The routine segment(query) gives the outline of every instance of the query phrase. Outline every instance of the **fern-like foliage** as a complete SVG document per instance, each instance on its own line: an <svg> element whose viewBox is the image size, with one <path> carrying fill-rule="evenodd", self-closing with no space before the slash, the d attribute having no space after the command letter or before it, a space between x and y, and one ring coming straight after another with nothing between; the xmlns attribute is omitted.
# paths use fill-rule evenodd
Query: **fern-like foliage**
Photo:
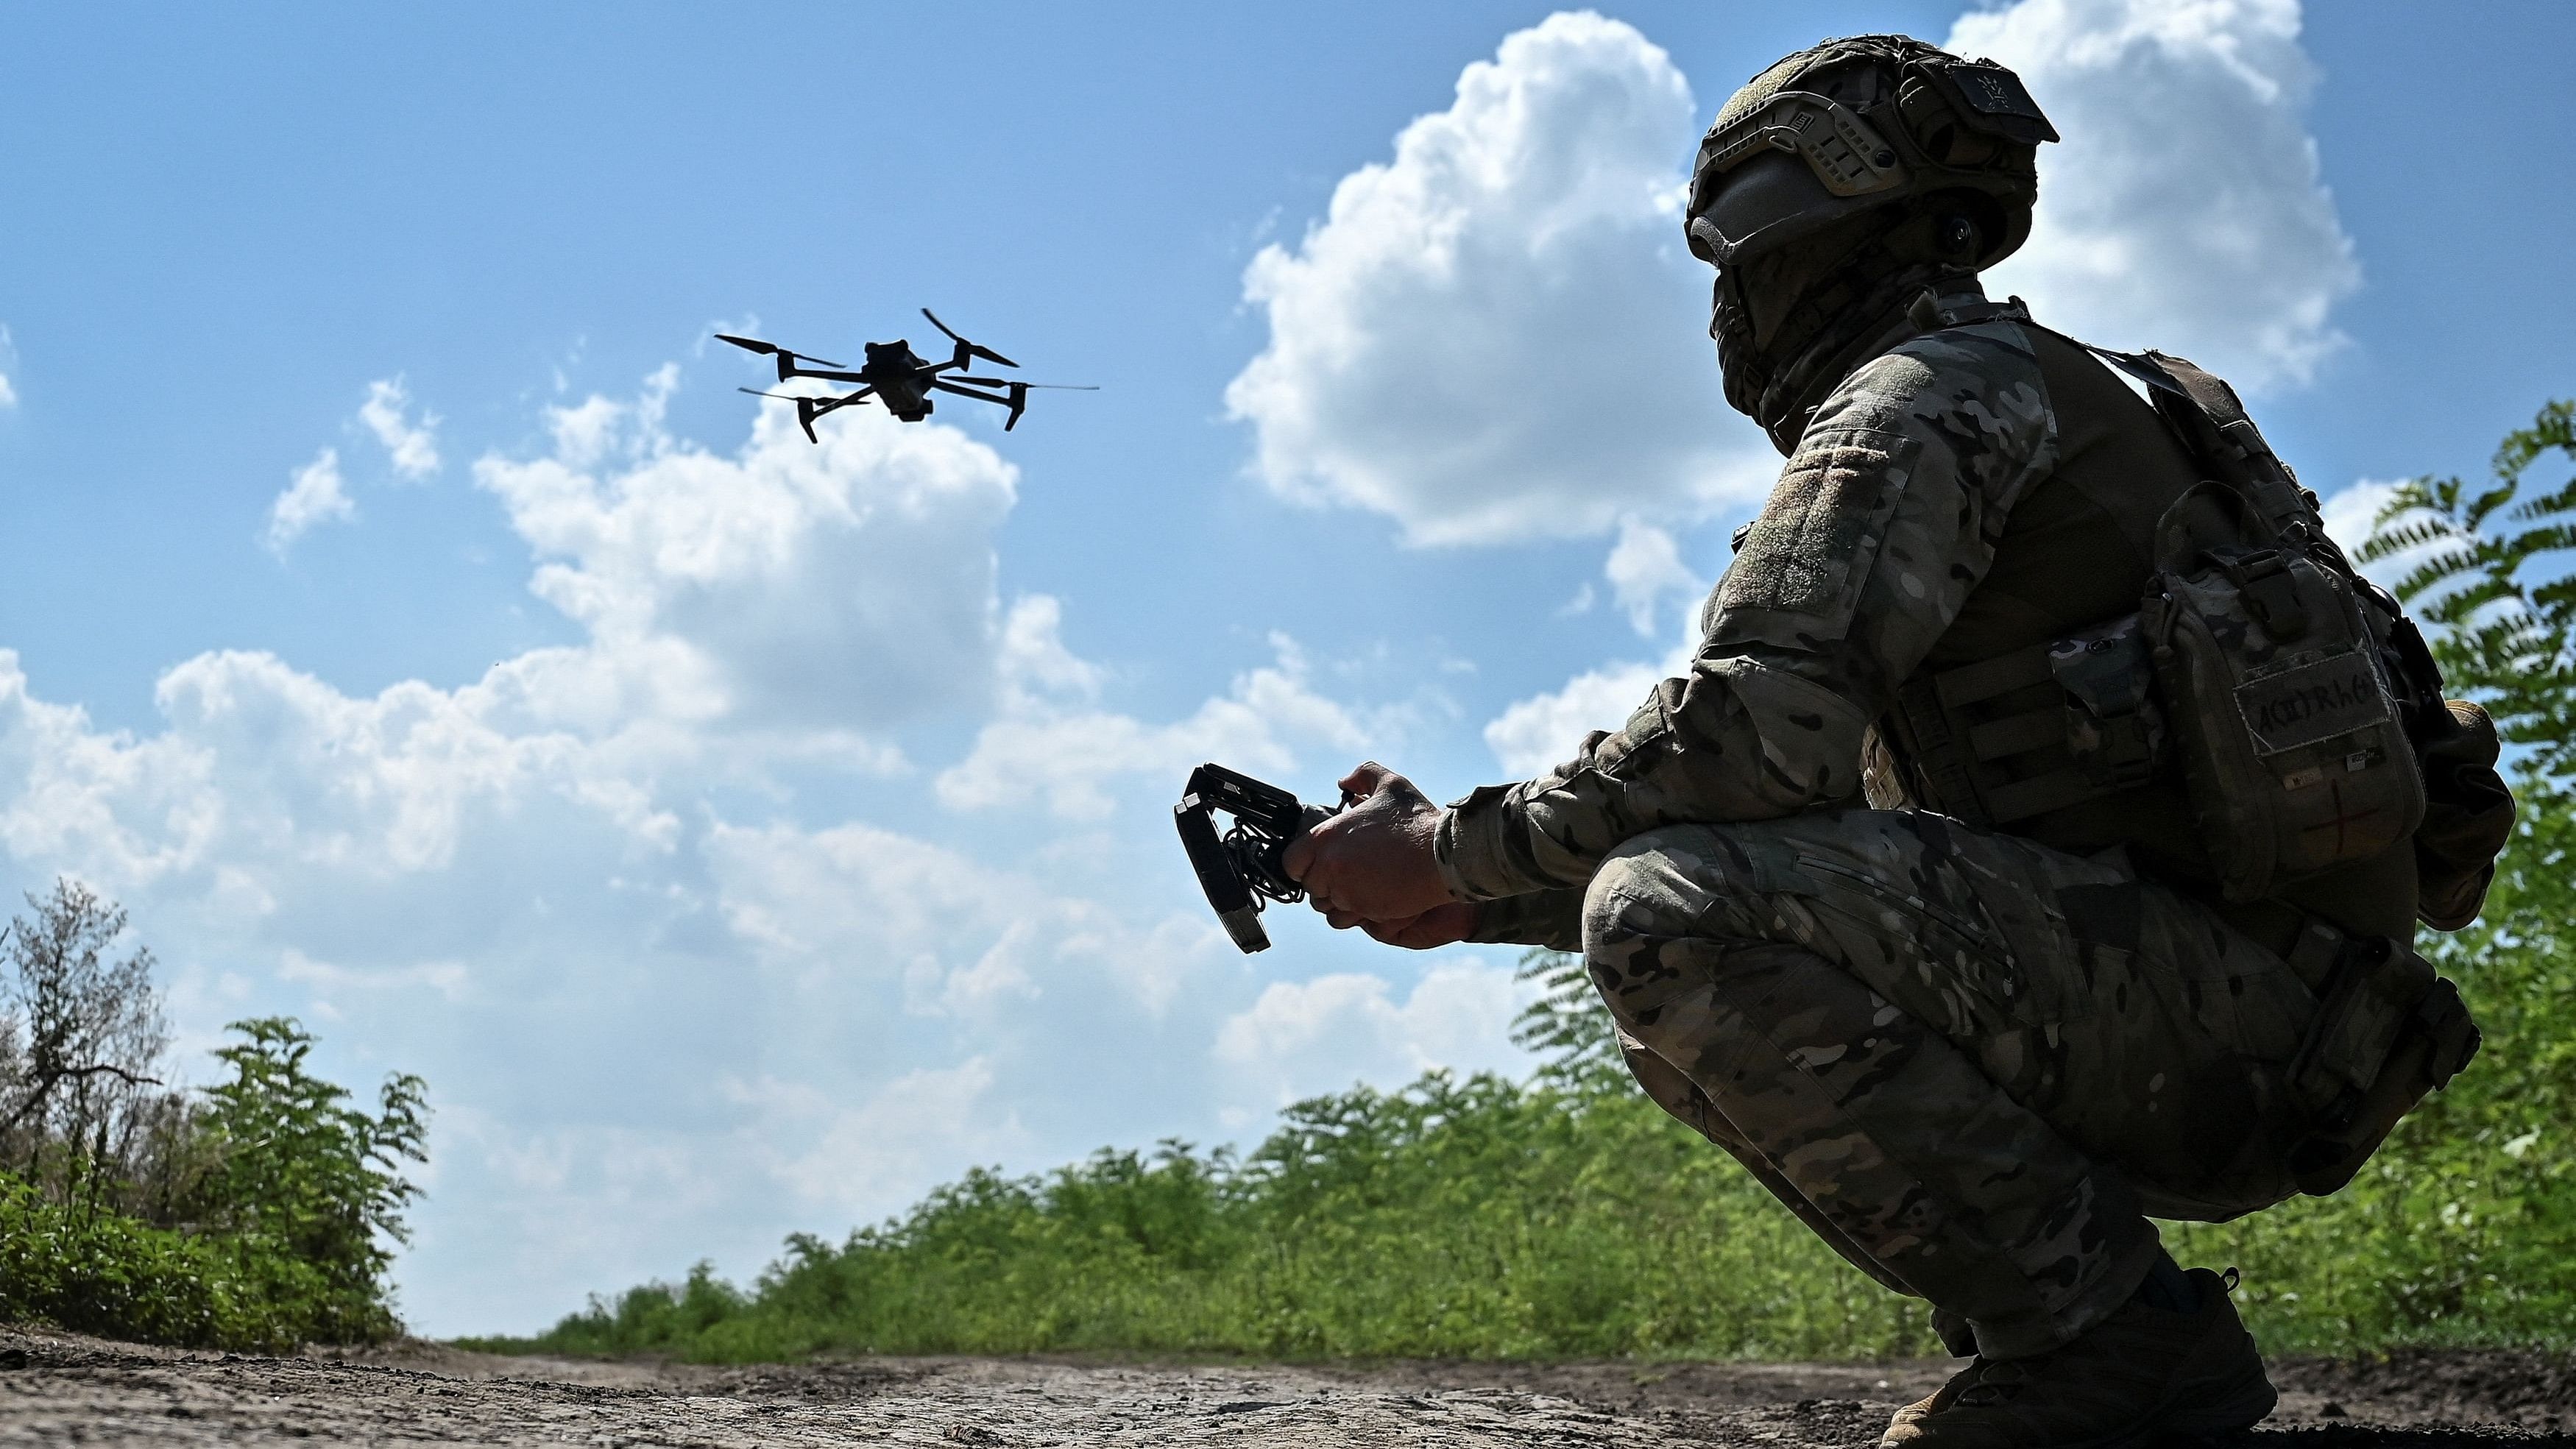
<svg viewBox="0 0 2576 1449"><path fill-rule="evenodd" d="M2576 575L2576 474L2554 484L2529 476L2551 454L2576 463L2576 401L2546 404L2530 427L2507 434L2492 462L2493 479L2473 487L2457 478L2418 478L2401 484L2374 519L2372 533L2358 551L2362 562L2417 556L2395 590L2422 623L2451 693L2483 703L2507 740L2522 748L2524 769L2551 783L2567 783L2576 766Z"/></svg>

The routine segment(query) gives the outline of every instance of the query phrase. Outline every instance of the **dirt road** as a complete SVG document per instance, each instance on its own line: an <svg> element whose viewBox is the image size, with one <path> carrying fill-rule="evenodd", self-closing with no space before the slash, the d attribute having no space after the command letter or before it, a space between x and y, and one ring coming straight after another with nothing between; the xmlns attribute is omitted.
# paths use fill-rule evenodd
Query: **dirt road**
<svg viewBox="0 0 2576 1449"><path fill-rule="evenodd" d="M1417 1449L1547 1446L1551 1449L1862 1445L1871 1443L1893 1405L1927 1393L1946 1365L1397 1364L1361 1366L1226 1366L983 1359L885 1359L742 1369L488 1357L421 1343L349 1357L268 1358L140 1348L69 1336L0 1330L0 1444L205 1445L253 1442L758 1446L876 1443L944 1446L1402 1446ZM2531 1355L2449 1354L2362 1366L2291 1362L2278 1367L2285 1402L2254 1444L2270 1449L2319 1444L2455 1445L2566 1441L2576 1429L2576 1366Z"/></svg>

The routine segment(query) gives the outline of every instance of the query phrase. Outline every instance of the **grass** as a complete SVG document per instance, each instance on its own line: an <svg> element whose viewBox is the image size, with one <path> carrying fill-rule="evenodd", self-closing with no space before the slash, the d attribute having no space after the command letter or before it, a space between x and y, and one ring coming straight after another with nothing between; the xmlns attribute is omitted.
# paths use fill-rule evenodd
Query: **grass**
<svg viewBox="0 0 2576 1449"><path fill-rule="evenodd" d="M1531 1033L1576 1054L1531 1083L1432 1074L1391 1095L1362 1089L1300 1104L1246 1157L1170 1143L1151 1153L1109 1151L1038 1177L973 1172L892 1221L833 1243L802 1234L749 1286L721 1282L706 1268L594 1302L536 1338L467 1340L474 1348L600 1355L646 1352L715 1363L782 1360L829 1352L998 1353L1069 1351L1311 1358L1356 1356L1864 1358L1935 1351L1924 1304L1887 1293L1841 1262L1722 1155L1610 1076L1557 971L1558 1010ZM2576 1163L2568 1123L2576 1066L2576 979L2564 869L2576 816L2561 797L2542 798L2481 927L2439 948L2488 1032L2476 1066L2412 1116L2352 1185L2330 1199L2304 1199L2225 1225L2170 1225L2169 1240L2184 1262L2241 1265L2248 1322L2272 1350L2347 1354L2413 1345L2576 1346Z"/></svg>

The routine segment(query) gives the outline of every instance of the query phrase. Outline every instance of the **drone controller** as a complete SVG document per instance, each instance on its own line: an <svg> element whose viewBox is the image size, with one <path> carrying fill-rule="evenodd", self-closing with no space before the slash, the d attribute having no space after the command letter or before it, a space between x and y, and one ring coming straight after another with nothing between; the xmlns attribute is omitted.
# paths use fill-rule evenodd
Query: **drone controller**
<svg viewBox="0 0 2576 1449"><path fill-rule="evenodd" d="M1174 815L1177 828L1205 894L1234 942L1245 954L1264 950L1271 944L1258 918L1266 900L1292 905L1305 899L1305 891L1285 872L1284 853L1292 839L1336 812L1323 807L1303 805L1293 794L1210 762L1192 771ZM1221 810L1236 822L1220 836L1214 817Z"/></svg>

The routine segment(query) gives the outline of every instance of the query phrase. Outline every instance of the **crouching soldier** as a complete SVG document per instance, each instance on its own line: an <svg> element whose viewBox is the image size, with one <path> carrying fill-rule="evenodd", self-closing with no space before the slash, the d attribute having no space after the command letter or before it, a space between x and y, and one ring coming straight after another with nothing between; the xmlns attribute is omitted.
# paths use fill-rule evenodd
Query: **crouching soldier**
<svg viewBox="0 0 2576 1449"><path fill-rule="evenodd" d="M2218 1222L2347 1181L2403 1113L2465 1063L2477 1039L2457 996L2412 950L2418 921L2453 930L2474 917L2512 816L2483 714L2443 700L2429 656L2392 599L2355 575L2227 386L2176 357L2098 353L1983 295L1977 276L2025 240L2048 123L2012 72L1897 36L1830 41L1769 68L1726 103L1700 149L1687 216L1689 246L1716 269L1713 325L1728 402L1763 426L1789 462L1709 602L1692 667L1550 774L1439 806L1373 763L1344 782L1361 801L1293 846L1286 863L1333 922L1406 947L1506 941L1582 951L1643 1089L1738 1160L1846 1259L1890 1289L1930 1300L1943 1341L1972 1362L1936 1394L1897 1413L1885 1445L2092 1445L2253 1425L2276 1397L2219 1274L2174 1263L2149 1216Z"/></svg>

